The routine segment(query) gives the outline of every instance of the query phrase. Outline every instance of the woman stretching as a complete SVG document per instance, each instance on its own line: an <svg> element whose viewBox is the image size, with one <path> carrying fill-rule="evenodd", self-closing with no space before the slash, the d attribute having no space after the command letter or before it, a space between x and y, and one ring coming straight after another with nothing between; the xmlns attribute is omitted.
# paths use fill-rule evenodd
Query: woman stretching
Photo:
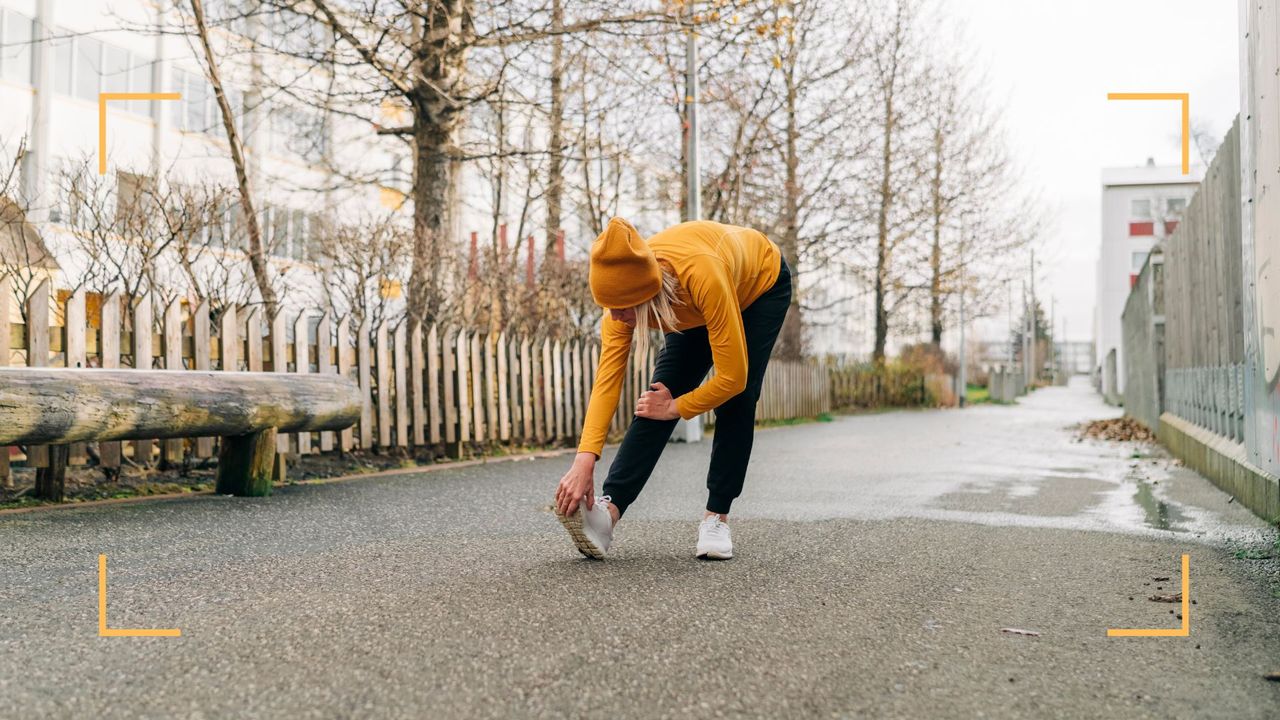
<svg viewBox="0 0 1280 720"><path fill-rule="evenodd" d="M791 302L791 276L777 246L758 230L706 221L685 222L644 240L629 222L615 217L591 247L589 281L594 300L606 310L602 322L600 359L576 458L556 490L556 513L582 554L601 559L610 546L614 526L639 494L655 466L679 418L689 419L714 409L716 418L707 483L708 498L695 552L698 558L729 559L734 554L727 520L731 504L741 492L752 447L756 404L772 348ZM632 343L645 352L651 327L665 336L649 389L638 398L634 418L604 481L602 497L594 497L594 470L619 398ZM702 383L712 366L716 375Z"/></svg>

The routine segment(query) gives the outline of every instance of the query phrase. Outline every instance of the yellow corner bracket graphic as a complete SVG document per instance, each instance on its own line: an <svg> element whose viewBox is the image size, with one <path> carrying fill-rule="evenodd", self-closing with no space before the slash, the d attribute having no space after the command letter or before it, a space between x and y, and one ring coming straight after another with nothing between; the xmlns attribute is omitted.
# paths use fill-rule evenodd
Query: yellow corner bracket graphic
<svg viewBox="0 0 1280 720"><path fill-rule="evenodd" d="M1189 93L1108 93L1107 100L1154 100L1181 101L1181 150L1182 164L1181 168L1182 174L1187 175L1190 171L1189 141L1190 137L1189 120Z"/></svg>
<svg viewBox="0 0 1280 720"><path fill-rule="evenodd" d="M181 637L181 629L113 629L107 627L107 556L101 553L98 557L98 628L100 637Z"/></svg>
<svg viewBox="0 0 1280 720"><path fill-rule="evenodd" d="M1183 553L1181 560L1181 628L1175 629L1107 629L1107 637L1189 637L1189 555Z"/></svg>
<svg viewBox="0 0 1280 720"><path fill-rule="evenodd" d="M106 132L107 102L115 100L181 100L181 93L145 93L109 92L99 94L98 105L99 135L99 175L105 175L107 170L106 147Z"/></svg>

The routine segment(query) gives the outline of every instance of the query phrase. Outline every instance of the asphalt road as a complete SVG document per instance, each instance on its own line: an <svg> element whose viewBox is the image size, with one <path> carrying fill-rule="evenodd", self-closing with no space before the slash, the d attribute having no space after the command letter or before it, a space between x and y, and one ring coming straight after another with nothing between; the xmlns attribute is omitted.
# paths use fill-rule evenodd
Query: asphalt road
<svg viewBox="0 0 1280 720"><path fill-rule="evenodd" d="M13 718L424 717L976 717L1273 718L1280 714L1280 684L1262 678L1280 667L1280 589L1276 561L1237 559L1270 548L1275 533L1201 478L1160 458L1133 457L1133 446L1074 440L1068 425L1114 413L1083 387L1045 389L1015 407L877 414L759 432L746 491L732 518L738 556L728 563L692 559L709 444L670 447L649 487L620 526L615 553L605 562L580 560L547 505L569 458L541 459L285 489L268 499L206 498L0 517L0 716ZM1148 595L1177 591L1179 557L1191 557L1190 637L1107 638L1108 627L1178 627L1177 605L1149 601ZM97 636L97 554L109 557L109 625L118 628L181 628L180 639ZM1039 637L1003 633L1003 627L1035 631Z"/></svg>

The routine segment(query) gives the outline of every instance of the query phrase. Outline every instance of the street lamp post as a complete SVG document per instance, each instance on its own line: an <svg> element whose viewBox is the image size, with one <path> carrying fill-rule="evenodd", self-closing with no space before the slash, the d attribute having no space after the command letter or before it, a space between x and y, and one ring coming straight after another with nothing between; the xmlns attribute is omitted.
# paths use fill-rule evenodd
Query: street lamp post
<svg viewBox="0 0 1280 720"><path fill-rule="evenodd" d="M686 123L684 127L686 191L683 219L687 221L700 219L700 180L697 112L698 105L697 48L695 27L692 21L693 3L689 3L686 30L686 56L685 95ZM703 432L701 416L686 420L680 419L672 436L674 440L692 443L701 441Z"/></svg>

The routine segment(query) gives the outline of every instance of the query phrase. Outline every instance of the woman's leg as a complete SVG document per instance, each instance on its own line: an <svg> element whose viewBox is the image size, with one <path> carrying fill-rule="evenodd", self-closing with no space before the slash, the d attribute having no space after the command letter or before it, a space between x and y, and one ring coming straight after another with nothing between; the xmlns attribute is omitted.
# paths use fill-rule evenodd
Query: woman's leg
<svg viewBox="0 0 1280 720"><path fill-rule="evenodd" d="M741 492L753 444L755 412L769 358L791 301L791 283L789 271L784 262L776 284L742 312L748 355L748 375L745 390L717 408L710 466L707 482L709 496L706 510L711 513L727 515L733 501Z"/></svg>
<svg viewBox="0 0 1280 720"><path fill-rule="evenodd" d="M620 516L636 498L649 478L678 420L660 421L634 416L604 481L602 493L610 497ZM697 328L680 333L672 333L665 336L665 344L657 359L654 375L651 382L662 382L670 391L674 398L696 389L712 366L711 352L705 328Z"/></svg>

